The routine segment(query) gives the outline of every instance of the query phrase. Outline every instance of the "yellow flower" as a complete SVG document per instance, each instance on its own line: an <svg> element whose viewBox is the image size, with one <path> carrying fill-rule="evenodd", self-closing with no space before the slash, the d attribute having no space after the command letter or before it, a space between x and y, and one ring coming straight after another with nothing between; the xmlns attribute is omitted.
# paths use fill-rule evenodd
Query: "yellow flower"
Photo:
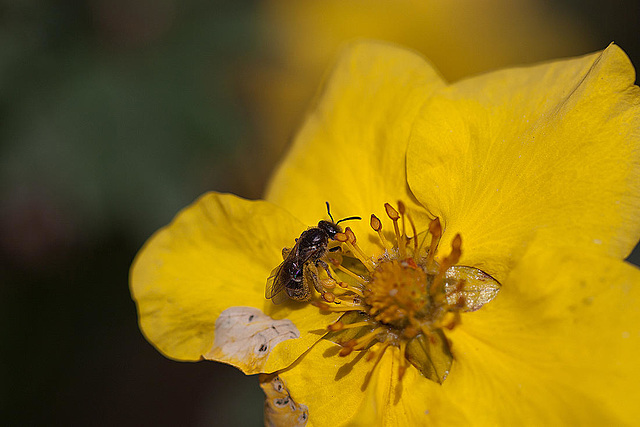
<svg viewBox="0 0 640 427"><path fill-rule="evenodd" d="M640 271L622 261L640 237L640 92L634 83L634 70L623 52L614 45L594 55L525 68L501 71L447 85L425 61L413 53L384 44L366 43L351 46L338 62L316 106L271 183L265 201L247 201L231 195L211 193L202 197L146 243L131 267L131 285L144 335L166 356L180 360L210 359L231 363L248 374L267 373L260 378L266 395L265 416L266 423L322 425L569 424L633 424L640 418L637 359L640 349ZM273 269L282 262L282 248L293 246L303 231L326 218L325 201L330 201L334 218L373 214L383 222L385 247L367 221L354 221L329 244L343 249L322 256L349 288L343 292L318 263L318 285L325 303L314 290L314 304L290 301L277 305L265 297L265 284ZM354 341L344 342L339 335L324 335L351 303L360 319L378 330L371 336L354 336ZM475 268L479 278L492 277L502 285L474 312L469 306L468 284L477 284L464 266ZM417 307L401 312L392 307L399 297L417 296ZM418 360L409 348L420 337L430 355ZM383 206L403 200L399 213ZM424 282L426 297L414 291ZM388 225L400 216L398 231ZM361 276L350 280L348 270ZM430 361L436 373L426 372ZM342 306L330 302L343 297Z"/></svg>

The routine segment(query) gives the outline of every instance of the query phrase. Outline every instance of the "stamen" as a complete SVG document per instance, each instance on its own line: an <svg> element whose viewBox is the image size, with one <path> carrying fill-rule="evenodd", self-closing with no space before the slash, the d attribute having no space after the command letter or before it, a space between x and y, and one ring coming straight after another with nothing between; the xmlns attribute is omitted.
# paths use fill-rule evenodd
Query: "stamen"
<svg viewBox="0 0 640 427"><path fill-rule="evenodd" d="M357 275L340 264L338 267L337 265L338 270L339 270L356 280L358 283L363 284L365 283L365 279L361 276ZM342 284L340 284L345 282L340 282L338 286L342 286Z"/></svg>
<svg viewBox="0 0 640 427"><path fill-rule="evenodd" d="M323 311L336 312L360 311L362 311L362 306L345 306L341 304L340 306L327 306L327 308L326 309L322 308Z"/></svg>
<svg viewBox="0 0 640 427"><path fill-rule="evenodd" d="M368 351L367 358L368 361L372 360L375 356L376 359L371 370L372 371L373 371L384 354L387 348L389 347L390 343L386 342L380 344L380 348L376 350L372 349Z"/></svg>
<svg viewBox="0 0 640 427"><path fill-rule="evenodd" d="M400 216L397 210L392 207L389 203L385 203L384 207L389 218L393 221L394 229L395 234L398 245L399 254L401 258L406 258L406 249L404 239L403 239L399 229L398 220Z"/></svg>
<svg viewBox="0 0 640 427"><path fill-rule="evenodd" d="M353 350L360 350L364 348L369 344L376 339L377 335L385 331L384 327L378 327L371 332L355 340L357 344L353 348Z"/></svg>
<svg viewBox="0 0 640 427"><path fill-rule="evenodd" d="M413 236L412 238L414 243L414 256L417 257L419 253L418 251L419 249L417 238L418 237L415 225L412 218L407 211L407 218L410 224L412 230Z"/></svg>
<svg viewBox="0 0 640 427"><path fill-rule="evenodd" d="M402 224L402 232L401 236L402 236L404 240L406 237L406 227L405 220L406 208L403 202L402 201L398 201L398 209L400 216L400 217Z"/></svg>
<svg viewBox="0 0 640 427"><path fill-rule="evenodd" d="M373 230L376 231L383 246L386 250L390 251L393 247L393 245L387 241L382 231L382 224L380 220L373 214L371 214L371 217L370 224Z"/></svg>
<svg viewBox="0 0 640 427"><path fill-rule="evenodd" d="M327 289L334 289L337 284L340 283L334 277L338 277L333 269L330 264L326 263L326 268L328 272L326 270L322 269L325 273L328 273L327 278L322 280L322 286Z"/></svg>
<svg viewBox="0 0 640 427"><path fill-rule="evenodd" d="M356 258L366 267L369 272L373 272L374 268L371 261L364 253L357 244L355 235L351 229L348 226L343 233L337 233L334 238L336 240L346 244L349 249Z"/></svg>
<svg viewBox="0 0 640 427"><path fill-rule="evenodd" d="M347 356L353 351L354 347L353 345L349 345L353 340L343 345L338 354L342 357L346 357Z"/></svg>
<svg viewBox="0 0 640 427"><path fill-rule="evenodd" d="M385 329L383 327L379 327L361 337L356 339L352 339L342 344L343 348L340 350L339 355L344 357L351 353L352 351L357 350L362 350L373 341L376 340L378 334L382 333Z"/></svg>
<svg viewBox="0 0 640 427"><path fill-rule="evenodd" d="M352 323L350 324L345 324L340 321L338 321L332 324L331 324L327 327L329 331L336 332L334 331L339 331L344 329L357 328L369 326L371 326L371 323L365 321Z"/></svg>
<svg viewBox="0 0 640 427"><path fill-rule="evenodd" d="M333 332L341 330L344 328L344 324L340 321L338 321L336 322L328 325L327 328L328 330Z"/></svg>
<svg viewBox="0 0 640 427"><path fill-rule="evenodd" d="M362 311L362 306L347 306L339 305L341 306L330 305L324 302L314 301L310 303L318 308L322 311L327 312L339 312L358 311Z"/></svg>
<svg viewBox="0 0 640 427"><path fill-rule="evenodd" d="M363 310L365 308L362 303L359 297L357 296L354 297L353 295L346 297L342 294L334 303L352 307L359 307Z"/></svg>
<svg viewBox="0 0 640 427"><path fill-rule="evenodd" d="M429 227L429 232L432 236L431 242L428 255L427 264L428 267L431 266L434 260L436 250L440 240L442 233L442 228L440 223L439 218L436 218L430 222Z"/></svg>
<svg viewBox="0 0 640 427"><path fill-rule="evenodd" d="M461 256L461 243L462 241L459 232L454 238L452 242L452 250L450 254L442 260L442 264L440 265L439 270L431 285L430 291L431 295L435 295L437 291L440 287L442 285L443 279L447 270L458 262Z"/></svg>
<svg viewBox="0 0 640 427"><path fill-rule="evenodd" d="M364 293L363 293L362 289L355 287L351 286L348 284L344 282L340 282L339 284L340 288L344 289L353 293L361 297L364 297Z"/></svg>

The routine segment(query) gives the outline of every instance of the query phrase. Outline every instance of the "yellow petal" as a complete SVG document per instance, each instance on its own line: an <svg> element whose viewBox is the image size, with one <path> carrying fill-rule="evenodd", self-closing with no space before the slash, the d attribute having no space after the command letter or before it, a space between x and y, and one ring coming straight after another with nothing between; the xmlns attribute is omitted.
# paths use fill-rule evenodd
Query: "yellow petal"
<svg viewBox="0 0 640 427"><path fill-rule="evenodd" d="M388 382L392 377L374 375L367 379L368 373L374 363L365 361L364 352L355 352L345 357L338 356L338 352L341 347L327 340L320 340L313 349L288 369L279 373L294 400L307 406L309 411L309 419L308 426L334 426L364 423L368 425L376 425L377 416L376 412L367 410L368 405L374 406L379 399L378 395L380 391L377 383L379 378Z"/></svg>
<svg viewBox="0 0 640 427"><path fill-rule="evenodd" d="M407 154L408 180L415 195L427 208L444 221L446 229L441 248L448 250L448 242L460 231L463 239L463 264L474 265L501 281L531 238L537 234L544 237L548 245L571 244L582 247L599 246L602 252L622 259L632 250L640 234L640 100L638 87L633 85L635 72L627 57L617 46L612 45L603 52L583 57L526 68L501 71L462 81L438 92L421 111L412 135Z"/></svg>
<svg viewBox="0 0 640 427"><path fill-rule="evenodd" d="M320 336L317 331L333 321L336 316L321 315L316 307L292 302L276 306L264 298L266 280L270 273L282 260L281 251L283 247L293 245L295 240L306 227L285 211L267 202L246 200L230 195L209 193L179 213L172 223L152 236L137 255L131 270L130 283L132 294L137 303L141 328L148 340L167 356L179 360L198 360L205 357L230 363L249 373L265 371L266 363L273 369L283 369L310 347ZM245 340L261 337L260 331L275 325L278 332L265 343L275 345L268 358L256 358L252 346L237 347L243 342L234 339L235 331L250 319L253 323ZM228 325L214 347L216 320L219 328ZM301 338L281 340L292 337L289 321L295 326Z"/></svg>
<svg viewBox="0 0 640 427"><path fill-rule="evenodd" d="M338 357L339 346L326 340L320 340L313 349L288 369L278 375L284 380L293 400L307 406L309 413L309 426L369 426L424 425L429 422L438 425L457 425L468 424L465 414L458 410L451 410L456 407L456 402L444 401L441 385L423 377L408 361L404 363L408 366L402 381L398 381L399 357L399 348L388 347L377 364L374 359L366 361L366 352L354 352L345 357ZM379 352L379 344L372 349Z"/></svg>
<svg viewBox="0 0 640 427"><path fill-rule="evenodd" d="M495 300L476 312L463 315L463 324L450 334L455 360L452 371L443 387L448 399L459 402L461 409L475 425L516 425L524 420L533 425L633 425L640 417L638 384L640 376L637 360L640 348L640 270L624 262L595 255L576 254L572 251L552 252L543 250L529 251L509 277Z"/></svg>
<svg viewBox="0 0 640 427"><path fill-rule="evenodd" d="M415 213L418 224L426 224L418 215L406 183L405 152L412 123L420 107L435 89L441 87L443 83L431 66L419 56L409 51L385 43L368 42L351 45L340 58L330 77L315 109L307 118L284 162L276 173L268 189L266 199L284 207L307 224L313 224L326 216L324 201L330 202L334 219L358 214L366 220L348 224L360 235L370 232L367 219L370 213L384 214L384 202L394 203L401 198ZM363 241L365 247L370 243Z"/></svg>

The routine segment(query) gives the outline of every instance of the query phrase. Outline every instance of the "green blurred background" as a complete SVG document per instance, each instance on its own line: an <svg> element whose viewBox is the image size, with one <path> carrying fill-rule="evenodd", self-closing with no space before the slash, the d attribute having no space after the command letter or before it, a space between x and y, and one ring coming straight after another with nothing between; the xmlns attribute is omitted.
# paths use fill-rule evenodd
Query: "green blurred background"
<svg viewBox="0 0 640 427"><path fill-rule="evenodd" d="M423 51L451 79L501 66L582 54L602 49L613 40L624 48L636 66L640 66L640 2L555 1L527 0L522 11L506 9L496 0L470 14L472 1L440 2L440 9L455 5L445 24L423 37L403 29L422 28L418 13L408 13L407 22L393 22L384 6L381 16L372 15L373 6L354 1L348 12L333 9L325 15L314 8L300 8L288 2L173 0L94 0L86 1L0 1L0 356L0 424L41 425L261 425L263 398L255 377L246 377L230 366L212 363L179 363L165 359L141 336L128 288L128 268L136 252L151 233L171 220L176 212L207 190L225 191L259 199L267 177L285 148L323 69L329 66L334 38L385 37ZM498 57L492 49L509 50L509 55ZM637 248L632 257L636 265L640 258ZM431 44L446 45L437 52ZM340 26L347 16L347 32ZM302 48L291 43L304 41Z"/></svg>

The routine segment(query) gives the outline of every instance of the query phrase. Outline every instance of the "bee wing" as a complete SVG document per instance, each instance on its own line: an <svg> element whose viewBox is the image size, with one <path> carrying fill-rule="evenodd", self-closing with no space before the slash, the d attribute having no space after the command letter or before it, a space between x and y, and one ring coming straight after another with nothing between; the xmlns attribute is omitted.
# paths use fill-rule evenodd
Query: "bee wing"
<svg viewBox="0 0 640 427"><path fill-rule="evenodd" d="M272 300L274 304L279 304L285 301L288 296L284 291L288 280L286 276L286 270L285 268L286 260L273 269L267 280L265 290L265 298Z"/></svg>

